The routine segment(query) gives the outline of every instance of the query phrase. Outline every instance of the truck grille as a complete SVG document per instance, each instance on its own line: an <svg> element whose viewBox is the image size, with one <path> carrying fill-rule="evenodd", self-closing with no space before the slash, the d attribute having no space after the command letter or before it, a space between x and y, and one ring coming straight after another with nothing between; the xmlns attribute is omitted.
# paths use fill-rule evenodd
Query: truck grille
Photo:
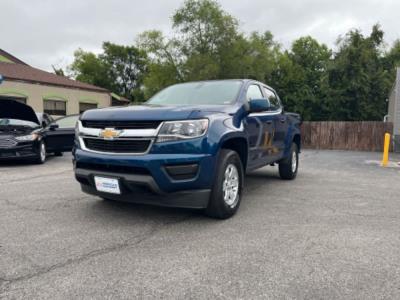
<svg viewBox="0 0 400 300"><path fill-rule="evenodd" d="M106 129L104 128L125 129L156 129L160 125L161 121L91 121L85 120L87 121L82 121L82 125L85 127L89 128Z"/></svg>
<svg viewBox="0 0 400 300"><path fill-rule="evenodd" d="M17 145L17 144L16 140L11 137L5 136L1 137L0 138L0 148L4 148L2 149L13 147Z"/></svg>
<svg viewBox="0 0 400 300"><path fill-rule="evenodd" d="M126 139L106 140L94 138L83 138L83 140L87 149L95 151L113 153L130 153L139 154L147 152L151 144L151 139Z"/></svg>

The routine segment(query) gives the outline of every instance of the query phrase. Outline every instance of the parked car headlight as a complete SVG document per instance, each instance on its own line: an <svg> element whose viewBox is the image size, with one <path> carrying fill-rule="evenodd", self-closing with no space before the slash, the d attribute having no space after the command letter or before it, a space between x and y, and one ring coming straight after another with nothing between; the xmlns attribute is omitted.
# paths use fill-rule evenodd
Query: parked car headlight
<svg viewBox="0 0 400 300"><path fill-rule="evenodd" d="M23 136L19 136L15 137L16 140L22 142L29 141L33 141L37 139L39 135L36 133L31 133L33 134Z"/></svg>
<svg viewBox="0 0 400 300"><path fill-rule="evenodd" d="M196 138L202 136L207 132L209 121L208 119L200 119L196 120L174 121L164 122L158 134L157 142L163 142L180 140Z"/></svg>
<svg viewBox="0 0 400 300"><path fill-rule="evenodd" d="M80 134L79 128L80 124L80 121L78 120L75 125L75 137L78 137Z"/></svg>

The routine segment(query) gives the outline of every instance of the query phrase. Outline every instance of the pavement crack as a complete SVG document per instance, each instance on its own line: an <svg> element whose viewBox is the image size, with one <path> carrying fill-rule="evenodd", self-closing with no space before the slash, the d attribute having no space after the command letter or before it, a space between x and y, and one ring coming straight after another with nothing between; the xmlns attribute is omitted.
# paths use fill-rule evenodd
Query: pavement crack
<svg viewBox="0 0 400 300"><path fill-rule="evenodd" d="M57 263L48 267L40 268L35 272L12 278L0 277L0 291L3 290L2 293L4 293L6 289L9 289L10 285L44 275L55 270L61 269L73 264L78 264L92 258L123 250L130 247L136 246L146 241L165 228L169 226L184 222L193 218L193 213L184 217L174 221L170 222L166 222L156 225L145 233L137 235L129 239L124 242L120 243L107 247L99 249L94 250L77 257L68 259L63 262ZM1 293L0 296L1 299Z"/></svg>

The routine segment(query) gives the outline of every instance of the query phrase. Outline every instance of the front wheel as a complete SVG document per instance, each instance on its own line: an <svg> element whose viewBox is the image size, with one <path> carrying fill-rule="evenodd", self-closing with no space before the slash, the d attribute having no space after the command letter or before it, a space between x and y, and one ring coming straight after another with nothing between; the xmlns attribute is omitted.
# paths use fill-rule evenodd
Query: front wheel
<svg viewBox="0 0 400 300"><path fill-rule="evenodd" d="M299 151L298 147L296 143L292 143L291 150L289 155L286 159L282 160L279 164L279 173L281 178L285 180L292 180L296 178L298 170L299 160Z"/></svg>
<svg viewBox="0 0 400 300"><path fill-rule="evenodd" d="M35 159L35 163L40 164L41 164L45 163L47 154L45 142L42 139L39 144L38 153L37 157Z"/></svg>
<svg viewBox="0 0 400 300"><path fill-rule="evenodd" d="M226 219L234 215L238 209L240 204L243 185L243 175L244 177L243 167L239 156L235 151L224 149L222 149L219 158L215 181L211 193L209 204L206 210L206 214L211 217L221 219Z"/></svg>

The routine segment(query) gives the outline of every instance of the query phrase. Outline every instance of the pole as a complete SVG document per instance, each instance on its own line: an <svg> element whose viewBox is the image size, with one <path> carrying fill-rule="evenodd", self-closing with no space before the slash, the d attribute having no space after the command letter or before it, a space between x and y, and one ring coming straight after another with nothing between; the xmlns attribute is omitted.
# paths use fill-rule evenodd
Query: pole
<svg viewBox="0 0 400 300"><path fill-rule="evenodd" d="M391 135L388 133L385 134L384 143L384 149L383 154L382 165L383 167L387 167L389 159L389 151Z"/></svg>

